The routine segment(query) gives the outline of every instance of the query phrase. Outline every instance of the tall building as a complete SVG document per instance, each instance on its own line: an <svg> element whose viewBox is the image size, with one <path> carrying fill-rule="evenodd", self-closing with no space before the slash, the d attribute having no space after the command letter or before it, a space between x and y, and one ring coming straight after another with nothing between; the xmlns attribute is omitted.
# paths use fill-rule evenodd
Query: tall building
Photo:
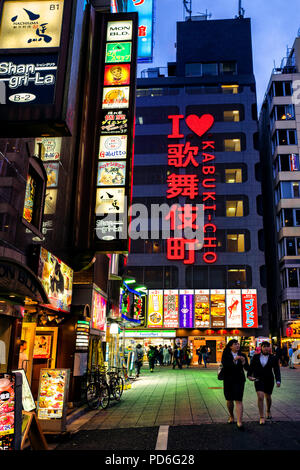
<svg viewBox="0 0 300 470"><path fill-rule="evenodd" d="M299 275L300 217L299 180L300 182L299 147L300 113L300 101L297 97L297 91L300 81L300 37L297 37L292 48L287 51L287 55L282 61L280 67L273 69L263 103L259 121L261 154L261 160L263 168L263 186L265 205L266 246L266 256L268 268L268 297L271 315L271 324L272 334L281 338L285 341L289 341L291 337L300 339L300 280Z"/></svg>
<svg viewBox="0 0 300 470"><path fill-rule="evenodd" d="M196 290L204 290L197 294L210 296L210 309L204 304L198 308L204 298L195 297L193 317L189 327L173 329L173 339L180 338L182 345L188 341L194 350L200 344L208 344L212 352L212 361L219 360L225 341L232 336L238 337L249 345L256 338L268 335L269 331L266 297L266 274L264 254L263 216L259 154L255 79L253 73L250 19L241 18L211 21L201 17L192 17L191 21L177 23L177 55L175 63L168 63L167 67L144 70L137 83L136 124L133 203L145 204L150 212L151 204L176 204L182 205L204 204L204 247L200 250L187 250L188 243L165 239L161 237L132 240L126 273L151 289ZM255 328L246 328L245 320L238 320L235 328L231 327L229 296L226 300L227 316L216 321L218 304L225 311L225 297L233 289L237 297L234 301L241 316L241 293L248 289L250 297L256 289L258 322ZM149 337L156 336L158 343L169 342L162 337L171 336L162 321L159 329L147 329ZM200 319L204 308L208 318ZM139 338L137 331L132 336ZM183 175L191 175L187 180Z"/></svg>

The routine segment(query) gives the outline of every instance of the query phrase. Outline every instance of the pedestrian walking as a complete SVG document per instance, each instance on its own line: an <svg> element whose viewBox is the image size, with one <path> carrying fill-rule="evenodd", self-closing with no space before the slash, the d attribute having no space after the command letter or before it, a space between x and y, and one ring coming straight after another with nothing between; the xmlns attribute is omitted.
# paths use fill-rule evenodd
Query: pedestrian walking
<svg viewBox="0 0 300 470"><path fill-rule="evenodd" d="M164 365L163 358L163 346L161 345L159 345L158 353L158 357L159 365L162 366Z"/></svg>
<svg viewBox="0 0 300 470"><path fill-rule="evenodd" d="M255 348L251 346L250 347L249 355L250 363L252 359L255 354Z"/></svg>
<svg viewBox="0 0 300 470"><path fill-rule="evenodd" d="M166 344L163 349L163 361L164 365L168 365L170 360L170 355L169 350Z"/></svg>
<svg viewBox="0 0 300 470"><path fill-rule="evenodd" d="M155 364L159 364L159 351L157 346L154 346L155 356Z"/></svg>
<svg viewBox="0 0 300 470"><path fill-rule="evenodd" d="M202 363L202 357L201 348L199 348L201 347L197 348L196 353L198 356L198 365L201 365Z"/></svg>
<svg viewBox="0 0 300 470"><path fill-rule="evenodd" d="M136 347L135 352L135 365L136 377L139 377L140 373L140 370L143 364L144 351L141 345L139 343Z"/></svg>
<svg viewBox="0 0 300 470"><path fill-rule="evenodd" d="M150 346L150 347L147 354L149 363L149 366L150 372L153 372L154 370L156 358L156 352L154 347L152 346Z"/></svg>
<svg viewBox="0 0 300 470"><path fill-rule="evenodd" d="M201 349L202 358L204 363L204 367L207 368L207 364L208 352L206 346L203 346Z"/></svg>
<svg viewBox="0 0 300 470"><path fill-rule="evenodd" d="M223 352L221 361L223 366L224 374L224 394L227 404L227 408L229 412L229 416L228 423L234 423L234 405L235 405L237 417L237 426L239 430L244 430L242 421L243 415L243 396L246 377L245 379L244 369L249 370L249 364L246 355L240 353L240 344L236 339L232 339L227 344Z"/></svg>
<svg viewBox="0 0 300 470"><path fill-rule="evenodd" d="M169 354L170 356L169 360L169 364L168 365L172 364L173 356L173 350L170 344L168 347Z"/></svg>
<svg viewBox="0 0 300 470"><path fill-rule="evenodd" d="M186 360L187 368L189 368L191 363L192 357L193 356L190 347L187 346L186 351Z"/></svg>
<svg viewBox="0 0 300 470"><path fill-rule="evenodd" d="M266 400L266 418L271 420L271 409L272 401L271 397L274 386L274 376L275 376L277 388L281 386L281 377L279 364L276 358L271 352L270 342L264 341L261 345L261 353L254 356L249 368L247 376L249 380L254 381L254 383L258 399L258 407L260 416L259 425L265 425L264 406L264 397Z"/></svg>
<svg viewBox="0 0 300 470"><path fill-rule="evenodd" d="M294 348L293 350L291 343L288 351L289 359L289 368L291 369L295 369L292 358L294 353Z"/></svg>
<svg viewBox="0 0 300 470"><path fill-rule="evenodd" d="M176 366L177 365L179 369L182 369L182 352L179 346L176 345L174 349L173 370Z"/></svg>

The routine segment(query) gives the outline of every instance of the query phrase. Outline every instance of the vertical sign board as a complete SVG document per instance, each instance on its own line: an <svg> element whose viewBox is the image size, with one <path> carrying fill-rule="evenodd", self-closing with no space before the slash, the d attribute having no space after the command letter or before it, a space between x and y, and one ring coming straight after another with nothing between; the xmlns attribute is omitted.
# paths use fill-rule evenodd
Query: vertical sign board
<svg viewBox="0 0 300 470"><path fill-rule="evenodd" d="M178 328L179 324L179 301L178 290L164 290L164 328Z"/></svg>
<svg viewBox="0 0 300 470"><path fill-rule="evenodd" d="M147 322L148 328L163 328L163 290L148 290L148 309Z"/></svg>
<svg viewBox="0 0 300 470"><path fill-rule="evenodd" d="M230 290L226 290L226 320L228 328L238 328L242 327L242 321L241 290L233 289Z"/></svg>
<svg viewBox="0 0 300 470"><path fill-rule="evenodd" d="M193 328L194 326L194 307L193 303L194 291L192 290L180 290L179 293L179 327L182 328Z"/></svg>
<svg viewBox="0 0 300 470"><path fill-rule="evenodd" d="M243 328L258 328L258 321L257 298L257 293L256 289L242 289L242 300L243 322Z"/></svg>
<svg viewBox="0 0 300 470"><path fill-rule="evenodd" d="M96 196L95 213L94 242L95 249L99 252L121 252L126 253L128 249L128 223L127 216L131 193L131 181L133 158L133 133L135 110L136 69L137 39L137 14L111 14L104 17L105 36L104 41L104 54L99 81L100 86L98 94L98 116L95 151L97 162Z"/></svg>
<svg viewBox="0 0 300 470"><path fill-rule="evenodd" d="M0 450L20 450L21 442L22 412L22 376L18 371L13 373L0 374Z"/></svg>
<svg viewBox="0 0 300 470"><path fill-rule="evenodd" d="M195 316L195 328L206 328L210 326L210 301L209 290L202 290L196 289L195 292L194 302Z"/></svg>
<svg viewBox="0 0 300 470"><path fill-rule="evenodd" d="M211 290L211 297L210 295L211 301L211 327L214 328L225 328L226 319L225 296L225 290L221 289L223 290Z"/></svg>

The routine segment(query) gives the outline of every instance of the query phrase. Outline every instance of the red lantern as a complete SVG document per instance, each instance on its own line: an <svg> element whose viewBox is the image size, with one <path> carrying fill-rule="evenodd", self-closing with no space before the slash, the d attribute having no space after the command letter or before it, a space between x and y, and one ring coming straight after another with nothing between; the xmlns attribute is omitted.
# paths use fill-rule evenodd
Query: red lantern
<svg viewBox="0 0 300 470"><path fill-rule="evenodd" d="M286 330L286 335L287 337L291 337L293 333L293 331L291 327L287 327Z"/></svg>

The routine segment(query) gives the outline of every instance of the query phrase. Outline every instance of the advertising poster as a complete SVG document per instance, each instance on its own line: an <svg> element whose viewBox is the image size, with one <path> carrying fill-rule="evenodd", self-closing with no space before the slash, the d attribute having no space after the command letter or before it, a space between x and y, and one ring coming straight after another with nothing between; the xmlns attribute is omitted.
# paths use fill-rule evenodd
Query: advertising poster
<svg viewBox="0 0 300 470"><path fill-rule="evenodd" d="M54 104L56 79L58 59L58 54L55 55L36 55L32 56L24 55L19 56L11 55L8 57L4 55L0 55L0 104L15 104L17 105L30 103L31 104Z"/></svg>
<svg viewBox="0 0 300 470"><path fill-rule="evenodd" d="M162 328L163 324L163 290L148 290L148 311L147 320L148 328Z"/></svg>
<svg viewBox="0 0 300 470"><path fill-rule="evenodd" d="M36 187L36 182L32 176L28 174L27 179L25 194L25 197L23 213L23 217L27 222L31 223L33 219L34 205L35 201Z"/></svg>
<svg viewBox="0 0 300 470"><path fill-rule="evenodd" d="M108 188L98 188L96 194L96 215L105 214L111 214L124 213L125 207L125 188L115 188L112 187Z"/></svg>
<svg viewBox="0 0 300 470"><path fill-rule="evenodd" d="M231 289L233 290L226 290L226 323L228 328L238 328L242 327L242 319L241 296L241 290Z"/></svg>
<svg viewBox="0 0 300 470"><path fill-rule="evenodd" d="M246 289L242 291L242 301L243 323L243 328L258 328L258 321L257 298L257 293L256 289Z"/></svg>
<svg viewBox="0 0 300 470"><path fill-rule="evenodd" d="M195 292L194 302L195 318L195 327L201 328L205 327L206 328L210 326L210 301L209 290L201 290L197 289Z"/></svg>
<svg viewBox="0 0 300 470"><path fill-rule="evenodd" d="M214 328L225 328L226 322L226 318L225 295L225 290L211 290L210 301L211 299L211 327Z"/></svg>
<svg viewBox="0 0 300 470"><path fill-rule="evenodd" d="M42 369L40 375L39 390L37 406L38 414L38 419L44 420L55 419L63 419L64 409L66 405L66 399L69 383L69 369Z"/></svg>
<svg viewBox="0 0 300 470"><path fill-rule="evenodd" d="M100 161L98 164L98 171L97 186L125 186L126 168L126 162L116 161L104 162Z"/></svg>
<svg viewBox="0 0 300 470"><path fill-rule="evenodd" d="M116 65L106 65L105 67L104 78L104 86L114 86L129 85L130 83L130 64L118 64Z"/></svg>
<svg viewBox="0 0 300 470"><path fill-rule="evenodd" d="M47 175L47 188L56 187L58 186L59 162L53 162L51 163L44 163L44 165Z"/></svg>
<svg viewBox="0 0 300 470"><path fill-rule="evenodd" d="M125 87L111 88L105 87L103 90L103 94L102 107L103 109L110 108L128 108L129 106L129 87L127 86Z"/></svg>
<svg viewBox="0 0 300 470"><path fill-rule="evenodd" d="M100 139L99 154L98 159L126 159L127 155L127 136L123 135L117 135L113 136L101 136Z"/></svg>
<svg viewBox="0 0 300 470"><path fill-rule="evenodd" d="M92 313L91 328L96 329L101 331L105 331L106 317L106 309L107 301L100 293L95 290L94 289L93 296L93 304Z"/></svg>
<svg viewBox="0 0 300 470"><path fill-rule="evenodd" d="M139 21L138 22L138 58L140 62L150 62L152 58L153 38L153 12L154 0L147 0L141 1L132 1L128 2L127 12L138 12Z"/></svg>
<svg viewBox="0 0 300 470"><path fill-rule="evenodd" d="M193 328L194 326L194 304L193 306L194 298L194 291L192 290L180 290L179 293L179 307L180 305L179 314L179 327L182 328Z"/></svg>
<svg viewBox="0 0 300 470"><path fill-rule="evenodd" d="M49 189L47 188L45 196L45 201L44 214L47 215L52 215L54 214L56 209L57 195L57 189Z"/></svg>
<svg viewBox="0 0 300 470"><path fill-rule="evenodd" d="M15 391L14 393L15 385L15 376L10 374L1 374L0 377L0 441L3 436L14 435L15 414Z"/></svg>
<svg viewBox="0 0 300 470"><path fill-rule="evenodd" d="M129 20L127 21L109 21L107 25L107 36L106 40L109 42L110 41L117 41L132 40L133 27L132 23L133 22Z"/></svg>
<svg viewBox="0 0 300 470"><path fill-rule="evenodd" d="M51 356L52 335L42 335L36 334L34 342L34 346L33 357L35 359L49 359Z"/></svg>
<svg viewBox="0 0 300 470"><path fill-rule="evenodd" d="M131 62L131 57L132 43L130 42L118 42L114 43L107 43L106 46L106 50L105 63L127 63Z"/></svg>
<svg viewBox="0 0 300 470"><path fill-rule="evenodd" d="M114 110L104 111L101 119L100 130L102 134L127 134L128 130L128 110L125 109L116 111Z"/></svg>
<svg viewBox="0 0 300 470"><path fill-rule="evenodd" d="M72 269L65 264L51 253L41 247L41 249L38 272L38 276L41 281L50 301L51 304L55 309L69 312L71 304L72 298L73 274Z"/></svg>
<svg viewBox="0 0 300 470"><path fill-rule="evenodd" d="M5 1L4 3L0 31L0 49L49 48L56 48L60 46L60 38L61 34L64 0L48 1L33 1L23 0L21 1Z"/></svg>
<svg viewBox="0 0 300 470"><path fill-rule="evenodd" d="M41 159L46 162L54 160L58 161L60 160L62 139L61 137L39 137L35 139L35 155L39 155L41 151Z"/></svg>
<svg viewBox="0 0 300 470"><path fill-rule="evenodd" d="M164 328L179 328L179 299L178 290L164 290Z"/></svg>

